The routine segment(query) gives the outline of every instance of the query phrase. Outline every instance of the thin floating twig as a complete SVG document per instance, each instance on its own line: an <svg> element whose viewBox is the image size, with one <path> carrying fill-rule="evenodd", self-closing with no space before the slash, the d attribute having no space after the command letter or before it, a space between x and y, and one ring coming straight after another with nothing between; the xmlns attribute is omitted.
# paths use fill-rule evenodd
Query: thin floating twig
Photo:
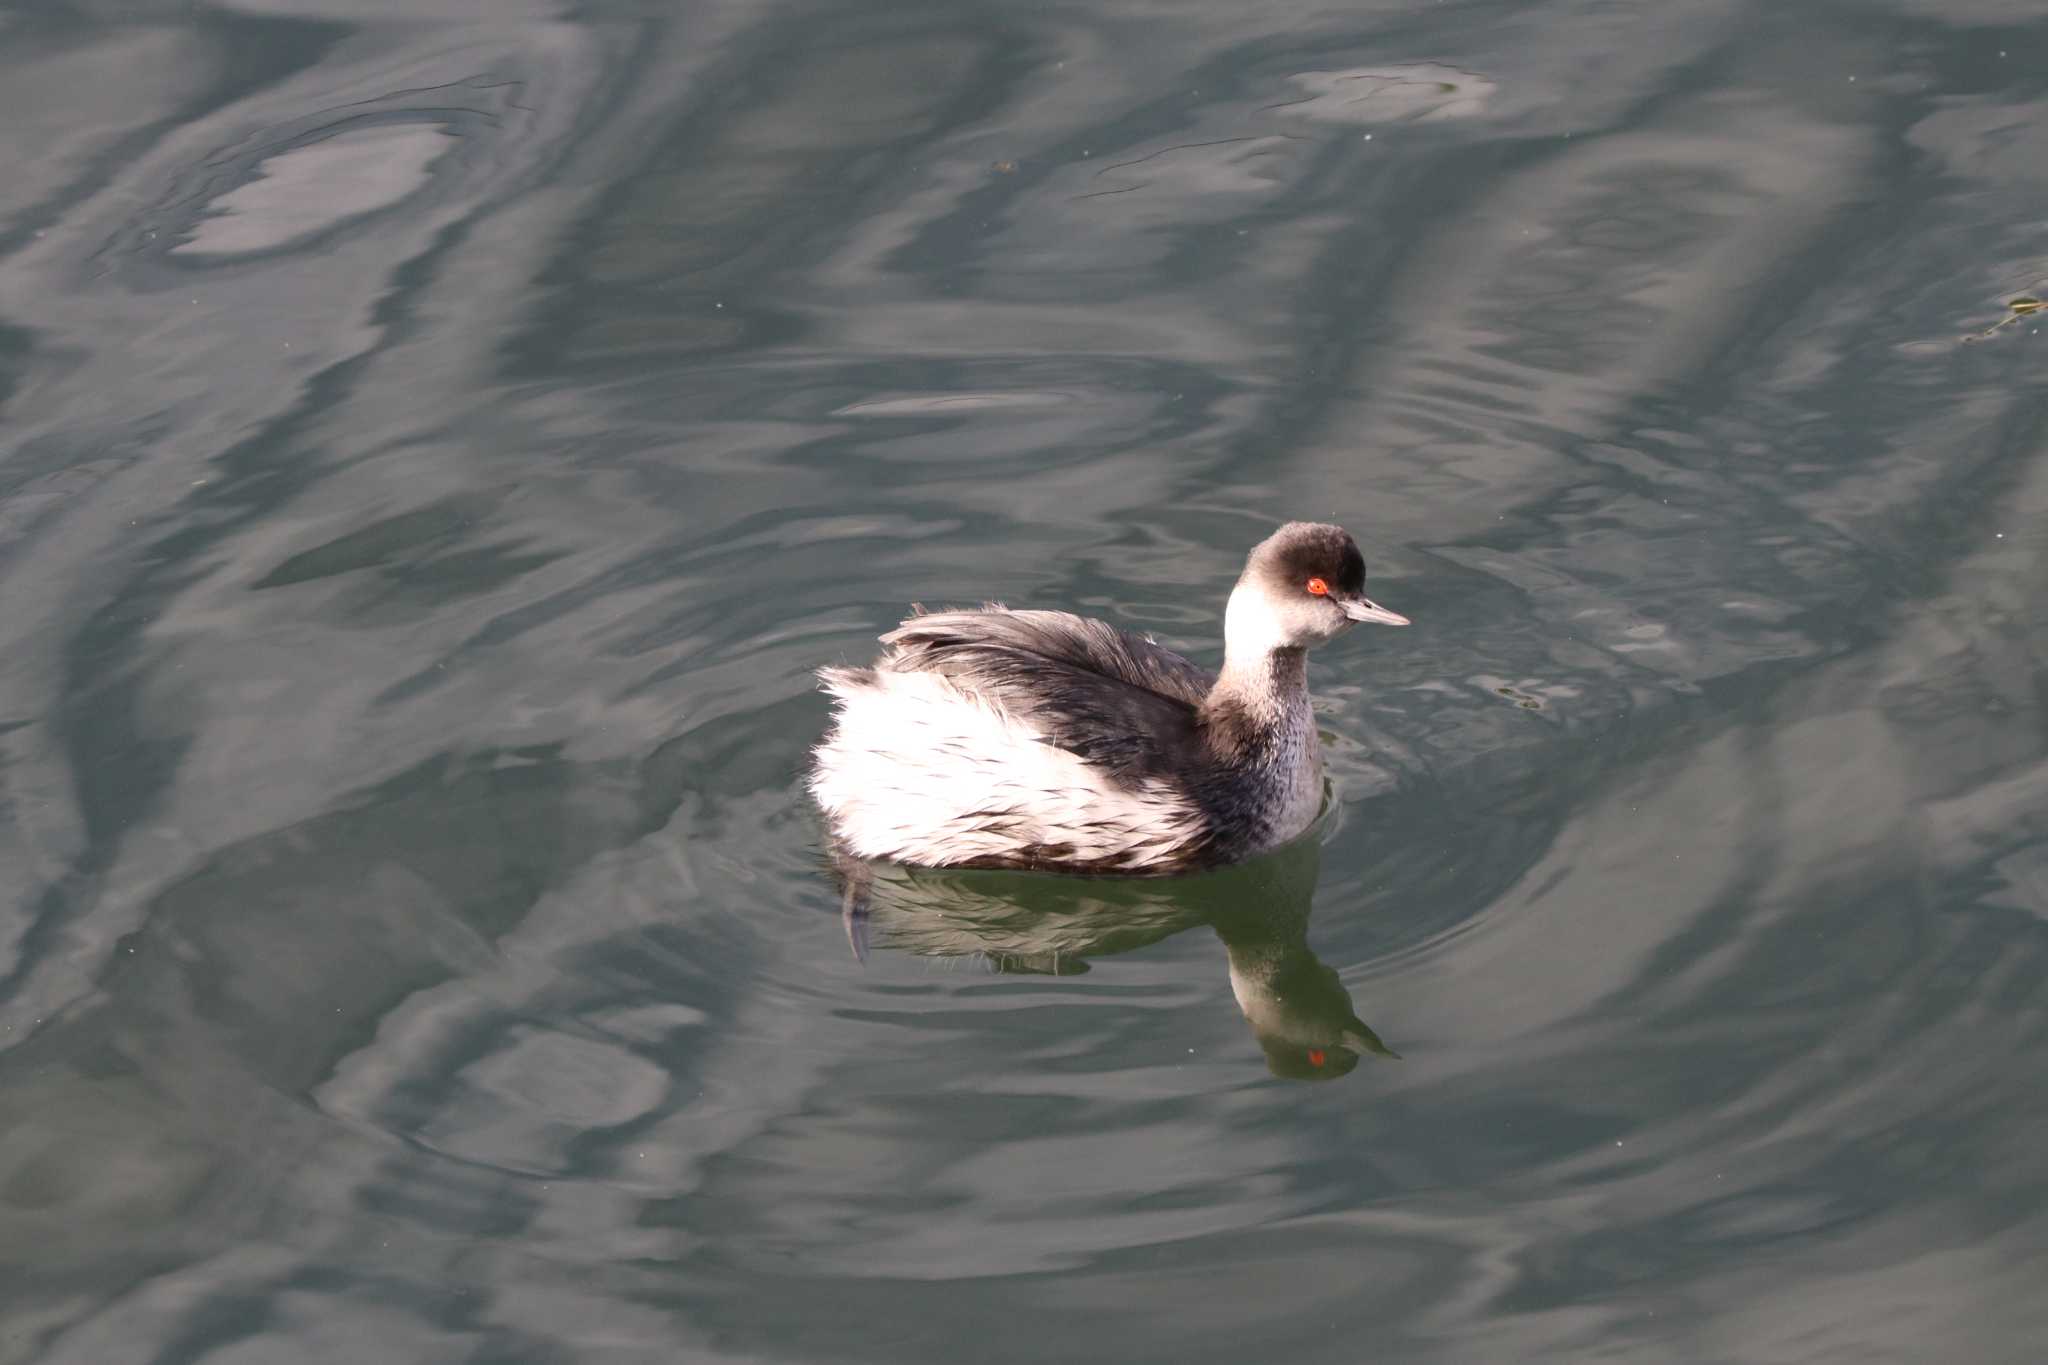
<svg viewBox="0 0 2048 1365"><path fill-rule="evenodd" d="M1961 339L1966 342L1987 339L2001 330L2021 320L2041 313L2046 305L2037 297L2030 295L2019 295L2007 301L2008 315L1986 329L1965 336Z"/></svg>

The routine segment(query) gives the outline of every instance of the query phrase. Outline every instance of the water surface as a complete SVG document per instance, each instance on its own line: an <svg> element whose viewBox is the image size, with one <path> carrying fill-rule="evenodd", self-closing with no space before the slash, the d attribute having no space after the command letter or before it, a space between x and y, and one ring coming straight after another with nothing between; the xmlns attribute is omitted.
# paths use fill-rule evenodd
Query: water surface
<svg viewBox="0 0 2048 1365"><path fill-rule="evenodd" d="M0 1363L347 1361L2033 1361L2048 1330L2048 714L2048 451L2040 336L2008 303L2048 287L2048 18L2024 0L1771 4L970 5L253 0L206 7L27 2L0 11L0 1217ZM1417 625L1352 634L1313 665L1335 795L1313 841L1257 866L1178 884L891 876L864 965L850 953L798 771L826 716L810 670L863 656L909 604L994 599L1101 614L1214 662L1222 600L1249 544L1292 515L1341 520L1365 542L1376 595Z"/></svg>

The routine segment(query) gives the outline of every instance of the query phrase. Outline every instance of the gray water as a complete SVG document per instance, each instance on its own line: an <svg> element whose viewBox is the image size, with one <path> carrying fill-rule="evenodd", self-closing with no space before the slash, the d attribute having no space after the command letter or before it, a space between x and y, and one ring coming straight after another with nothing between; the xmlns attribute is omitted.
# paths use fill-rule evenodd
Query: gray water
<svg viewBox="0 0 2048 1365"><path fill-rule="evenodd" d="M214 6L81 1L0 8L0 1362L2037 1361L2048 1333L2048 604L2048 341L2011 301L2048 286L2048 15L2037 0L1963 0L1021 5L254 0ZM1342 521L1365 543L1377 597L1417 624L1354 632L1313 663L1334 798L1313 840L1271 860L1186 883L885 874L860 964L797 775L827 715L810 670L863 657L909 604L1001 600L1099 614L1214 662L1222 598L1251 542L1294 515ZM1355 1022L1401 1059L1330 1041Z"/></svg>

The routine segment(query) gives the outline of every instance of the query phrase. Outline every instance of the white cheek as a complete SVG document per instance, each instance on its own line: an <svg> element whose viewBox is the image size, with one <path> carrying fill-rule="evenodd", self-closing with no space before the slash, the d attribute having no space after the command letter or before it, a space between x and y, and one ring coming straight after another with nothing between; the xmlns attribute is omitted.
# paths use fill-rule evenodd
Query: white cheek
<svg viewBox="0 0 2048 1365"><path fill-rule="evenodd" d="M1232 592L1225 614L1226 656L1246 662L1285 648L1299 648L1329 640L1344 631L1350 623L1333 604L1306 593L1274 595L1260 588L1241 586Z"/></svg>
<svg viewBox="0 0 2048 1365"><path fill-rule="evenodd" d="M1225 622L1226 656L1247 661L1286 646L1287 635L1281 615L1267 595L1254 589L1240 587L1232 593L1226 609Z"/></svg>

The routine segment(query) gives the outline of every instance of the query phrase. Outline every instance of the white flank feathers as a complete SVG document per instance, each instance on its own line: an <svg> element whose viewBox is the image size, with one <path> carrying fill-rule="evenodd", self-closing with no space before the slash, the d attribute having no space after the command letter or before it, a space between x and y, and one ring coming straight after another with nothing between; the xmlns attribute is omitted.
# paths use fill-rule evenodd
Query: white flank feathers
<svg viewBox="0 0 2048 1365"><path fill-rule="evenodd" d="M1033 846L1059 849L1060 861L1081 863L1119 858L1130 871L1162 865L1202 829L1202 815L1178 789L1156 780L1131 791L1117 787L1078 757L1048 742L1027 723L936 673L891 671L885 667L869 674L827 669L820 676L838 703L837 724L818 749L810 790L853 855L939 867L1008 857Z"/></svg>

